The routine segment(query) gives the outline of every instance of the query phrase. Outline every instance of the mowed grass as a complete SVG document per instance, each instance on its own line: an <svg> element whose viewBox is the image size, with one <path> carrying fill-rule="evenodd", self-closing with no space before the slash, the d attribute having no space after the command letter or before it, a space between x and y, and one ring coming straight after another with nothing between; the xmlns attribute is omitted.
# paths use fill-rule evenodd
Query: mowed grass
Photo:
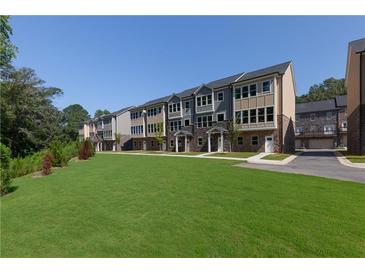
<svg viewBox="0 0 365 274"><path fill-rule="evenodd" d="M358 156L352 155L350 156L346 156L347 159L353 163L365 163L365 156Z"/></svg>
<svg viewBox="0 0 365 274"><path fill-rule="evenodd" d="M225 152L223 153L217 153L211 154L208 156L218 157L222 157L239 158L248 158L254 156L258 154L257 152Z"/></svg>
<svg viewBox="0 0 365 274"><path fill-rule="evenodd" d="M16 179L13 184L19 188L15 192L1 198L1 257L8 257L365 257L365 185L307 176L279 173L234 167L234 161L206 159L99 154L90 161L71 163L69 167L57 170L53 175L35 179L29 176Z"/></svg>
<svg viewBox="0 0 365 274"><path fill-rule="evenodd" d="M262 159L267 160L274 160L281 161L285 159L290 156L291 156L291 154L277 153L272 153L274 154L270 154L262 158Z"/></svg>

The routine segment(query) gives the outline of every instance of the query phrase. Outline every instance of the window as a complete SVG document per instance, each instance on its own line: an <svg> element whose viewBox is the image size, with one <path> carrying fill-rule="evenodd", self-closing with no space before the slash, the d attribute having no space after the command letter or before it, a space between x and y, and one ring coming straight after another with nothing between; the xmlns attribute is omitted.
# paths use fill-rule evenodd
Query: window
<svg viewBox="0 0 365 274"><path fill-rule="evenodd" d="M304 132L303 127L297 127L295 130L296 133L299 134Z"/></svg>
<svg viewBox="0 0 365 274"><path fill-rule="evenodd" d="M248 124L248 119L249 121L248 116L248 110L244 110L243 112L242 110L242 124Z"/></svg>
<svg viewBox="0 0 365 274"><path fill-rule="evenodd" d="M256 123L257 121L256 122L256 117L257 109L251 109L250 112L250 123Z"/></svg>
<svg viewBox="0 0 365 274"><path fill-rule="evenodd" d="M151 145L153 148L154 144L154 141L152 139L151 141Z"/></svg>
<svg viewBox="0 0 365 274"><path fill-rule="evenodd" d="M262 84L262 91L263 93L267 93L270 92L270 88L271 84L270 86L270 81L263 81Z"/></svg>
<svg viewBox="0 0 365 274"><path fill-rule="evenodd" d="M190 107L190 103L191 102L187 101L185 103L185 109L189 109Z"/></svg>
<svg viewBox="0 0 365 274"><path fill-rule="evenodd" d="M221 114L217 114L217 121L224 121L225 119L224 120L225 116L224 118L224 113L219 113Z"/></svg>
<svg viewBox="0 0 365 274"><path fill-rule="evenodd" d="M197 106L200 107L201 105L201 97L197 97Z"/></svg>
<svg viewBox="0 0 365 274"><path fill-rule="evenodd" d="M310 126L310 132L316 132L317 130L316 126Z"/></svg>
<svg viewBox="0 0 365 274"><path fill-rule="evenodd" d="M314 121L316 116L314 115L316 114L312 113L310 115L310 121Z"/></svg>
<svg viewBox="0 0 365 274"><path fill-rule="evenodd" d="M170 147L174 147L174 140L170 140Z"/></svg>
<svg viewBox="0 0 365 274"><path fill-rule="evenodd" d="M111 118L107 119L104 120L104 125L108 125L111 124Z"/></svg>
<svg viewBox="0 0 365 274"><path fill-rule="evenodd" d="M210 105L212 104L212 95L208 95L207 98L207 104Z"/></svg>
<svg viewBox="0 0 365 274"><path fill-rule="evenodd" d="M298 122L300 121L300 115L298 114L296 114L295 118L297 123Z"/></svg>
<svg viewBox="0 0 365 274"><path fill-rule="evenodd" d="M207 103L207 98L208 97L204 96L202 98L202 104L204 107Z"/></svg>
<svg viewBox="0 0 365 274"><path fill-rule="evenodd" d="M267 107L266 110L266 121L269 122L273 122L274 120L274 108L272 107Z"/></svg>
<svg viewBox="0 0 365 274"><path fill-rule="evenodd" d="M252 84L251 86L250 84L250 97L256 96L256 84Z"/></svg>
<svg viewBox="0 0 365 274"><path fill-rule="evenodd" d="M173 109L171 104L170 106L169 104L169 112L171 113Z"/></svg>
<svg viewBox="0 0 365 274"><path fill-rule="evenodd" d="M175 104L173 104L173 112L176 112L177 110L177 105Z"/></svg>
<svg viewBox="0 0 365 274"><path fill-rule="evenodd" d="M158 109L158 113L161 113L162 112L162 108L160 106Z"/></svg>
<svg viewBox="0 0 365 274"><path fill-rule="evenodd" d="M236 101L237 99L241 99L241 89L239 88L235 88L235 97Z"/></svg>
<svg viewBox="0 0 365 274"><path fill-rule="evenodd" d="M259 108L258 111L258 122L261 123L265 122L265 108Z"/></svg>
<svg viewBox="0 0 365 274"><path fill-rule="evenodd" d="M202 137L198 137L198 146L202 146L203 144L203 138Z"/></svg>
<svg viewBox="0 0 365 274"><path fill-rule="evenodd" d="M211 115L209 116L202 116L197 118L197 126L198 128L205 127L211 127L212 125L212 117Z"/></svg>
<svg viewBox="0 0 365 274"><path fill-rule="evenodd" d="M241 124L241 112L240 111L236 111L235 114L235 120L236 124Z"/></svg>
<svg viewBox="0 0 365 274"><path fill-rule="evenodd" d="M171 121L170 124L170 130L171 132L181 130L181 121Z"/></svg>
<svg viewBox="0 0 365 274"><path fill-rule="evenodd" d="M190 120L189 119L185 119L184 122L184 126L189 126L190 124Z"/></svg>
<svg viewBox="0 0 365 274"><path fill-rule="evenodd" d="M251 144L254 145L258 145L258 136L252 136L251 139Z"/></svg>
<svg viewBox="0 0 365 274"><path fill-rule="evenodd" d="M347 121L343 122L341 124L341 128L347 128Z"/></svg>
<svg viewBox="0 0 365 274"><path fill-rule="evenodd" d="M332 118L332 112L327 112L326 115L327 120L331 120Z"/></svg>
<svg viewBox="0 0 365 274"><path fill-rule="evenodd" d="M243 88L242 86L242 98L247 98L248 96L248 86L244 86Z"/></svg>
<svg viewBox="0 0 365 274"><path fill-rule="evenodd" d="M217 95L217 100L219 101L223 101L224 100L224 96L223 92L219 92Z"/></svg>
<svg viewBox="0 0 365 274"><path fill-rule="evenodd" d="M243 136L242 138L241 136L237 138L237 141L238 145L243 145Z"/></svg>
<svg viewBox="0 0 365 274"><path fill-rule="evenodd" d="M177 111L180 111L181 109L180 103L177 103Z"/></svg>
<svg viewBox="0 0 365 274"><path fill-rule="evenodd" d="M333 134L335 130L334 131L335 127L334 125L325 125L324 128L324 133L327 134Z"/></svg>

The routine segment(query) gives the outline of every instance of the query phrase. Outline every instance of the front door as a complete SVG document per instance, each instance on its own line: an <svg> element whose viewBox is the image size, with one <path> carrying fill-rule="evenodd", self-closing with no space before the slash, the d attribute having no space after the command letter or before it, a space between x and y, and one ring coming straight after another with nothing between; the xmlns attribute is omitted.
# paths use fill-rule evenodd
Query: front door
<svg viewBox="0 0 365 274"><path fill-rule="evenodd" d="M265 152L269 153L273 152L273 137L271 136L266 136L265 139Z"/></svg>

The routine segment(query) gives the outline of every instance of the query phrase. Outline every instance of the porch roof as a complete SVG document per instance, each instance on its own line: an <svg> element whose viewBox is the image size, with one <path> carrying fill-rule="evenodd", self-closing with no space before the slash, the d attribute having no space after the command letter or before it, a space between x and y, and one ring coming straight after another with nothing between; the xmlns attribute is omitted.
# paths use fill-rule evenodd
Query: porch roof
<svg viewBox="0 0 365 274"><path fill-rule="evenodd" d="M216 126L208 130L207 131L208 134L215 133L223 133L228 132L228 130L222 127Z"/></svg>
<svg viewBox="0 0 365 274"><path fill-rule="evenodd" d="M192 133L186 130L181 130L177 131L174 135L175 136L193 136Z"/></svg>

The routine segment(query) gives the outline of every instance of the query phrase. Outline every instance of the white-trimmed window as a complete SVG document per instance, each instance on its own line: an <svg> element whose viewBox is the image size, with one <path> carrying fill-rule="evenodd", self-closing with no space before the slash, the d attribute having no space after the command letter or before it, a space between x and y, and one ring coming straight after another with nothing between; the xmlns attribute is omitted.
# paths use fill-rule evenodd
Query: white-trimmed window
<svg viewBox="0 0 365 274"><path fill-rule="evenodd" d="M297 127L295 130L296 133L299 134L304 132L304 131L303 127Z"/></svg>
<svg viewBox="0 0 365 274"><path fill-rule="evenodd" d="M174 140L172 138L170 141L170 147L174 147Z"/></svg>
<svg viewBox="0 0 365 274"><path fill-rule="evenodd" d="M258 139L259 137L255 135L256 136L251 136L251 145L258 145Z"/></svg>
<svg viewBox="0 0 365 274"><path fill-rule="evenodd" d="M197 145L200 146L204 145L203 144L203 138L202 137L198 137L197 141Z"/></svg>
<svg viewBox="0 0 365 274"><path fill-rule="evenodd" d="M190 125L190 119L185 119L184 121L184 125L185 127Z"/></svg>
<svg viewBox="0 0 365 274"><path fill-rule="evenodd" d="M181 121L170 121L170 131L172 132L176 131L181 130Z"/></svg>
<svg viewBox="0 0 365 274"><path fill-rule="evenodd" d="M265 121L265 108L258 108L258 122L260 123L264 123Z"/></svg>
<svg viewBox="0 0 365 274"><path fill-rule="evenodd" d="M335 131L335 125L325 125L324 128L324 133L327 134L333 134Z"/></svg>
<svg viewBox="0 0 365 274"><path fill-rule="evenodd" d="M247 86L243 86L242 89L242 98L247 98L249 95L249 87Z"/></svg>
<svg viewBox="0 0 365 274"><path fill-rule="evenodd" d="M250 87L250 97L252 97L256 96L257 90L257 85L255 84L251 84Z"/></svg>
<svg viewBox="0 0 365 274"><path fill-rule="evenodd" d="M200 128L211 127L212 125L212 116L210 115L208 116L201 116L197 118L197 127Z"/></svg>
<svg viewBox="0 0 365 274"><path fill-rule="evenodd" d="M217 95L217 101L223 101L224 99L224 93L223 92L219 92Z"/></svg>
<svg viewBox="0 0 365 274"><path fill-rule="evenodd" d="M268 81L263 81L262 84L262 92L265 93L269 93L271 90L271 81L267 80Z"/></svg>
<svg viewBox="0 0 365 274"><path fill-rule="evenodd" d="M241 136L240 135L237 139L237 144L239 145L243 145L243 137Z"/></svg>
<svg viewBox="0 0 365 274"><path fill-rule="evenodd" d="M217 121L220 122L225 120L225 114L223 113L218 113L217 116Z"/></svg>
<svg viewBox="0 0 365 274"><path fill-rule="evenodd" d="M273 122L274 120L274 107L267 107L266 110L266 122Z"/></svg>
<svg viewBox="0 0 365 274"><path fill-rule="evenodd" d="M248 124L249 120L249 115L248 110L244 110L243 112L242 110L242 124Z"/></svg>
<svg viewBox="0 0 365 274"><path fill-rule="evenodd" d="M185 109L190 109L190 103L191 102L187 101L185 103Z"/></svg>
<svg viewBox="0 0 365 274"><path fill-rule="evenodd" d="M341 123L341 128L346 128L347 130L347 121L345 121Z"/></svg>
<svg viewBox="0 0 365 274"><path fill-rule="evenodd" d="M198 107L203 106L212 105L212 95L210 94L208 95L206 95L197 97L197 105Z"/></svg>
<svg viewBox="0 0 365 274"><path fill-rule="evenodd" d="M250 112L250 123L256 123L257 121L257 109L251 109Z"/></svg>
<svg viewBox="0 0 365 274"><path fill-rule="evenodd" d="M236 100L241 99L241 88L235 88L235 98Z"/></svg>
<svg viewBox="0 0 365 274"><path fill-rule="evenodd" d="M315 121L316 116L315 113L311 113L310 116L310 121Z"/></svg>

